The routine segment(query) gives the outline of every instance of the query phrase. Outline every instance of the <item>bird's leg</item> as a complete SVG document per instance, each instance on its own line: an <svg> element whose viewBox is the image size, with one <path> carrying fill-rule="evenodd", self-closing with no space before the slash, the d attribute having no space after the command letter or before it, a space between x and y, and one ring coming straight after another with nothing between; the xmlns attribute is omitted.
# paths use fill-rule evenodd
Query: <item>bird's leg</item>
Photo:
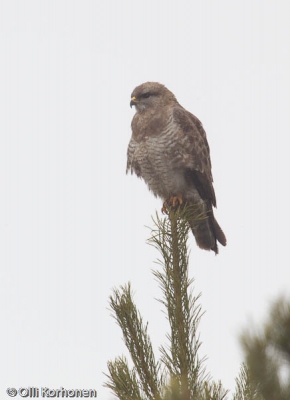
<svg viewBox="0 0 290 400"><path fill-rule="evenodd" d="M161 210L164 215L164 213L168 214L168 208L172 208L176 210L177 208L183 204L183 202L184 202L181 194L178 194L178 195L170 197L170 198L165 200L163 204L163 206Z"/></svg>

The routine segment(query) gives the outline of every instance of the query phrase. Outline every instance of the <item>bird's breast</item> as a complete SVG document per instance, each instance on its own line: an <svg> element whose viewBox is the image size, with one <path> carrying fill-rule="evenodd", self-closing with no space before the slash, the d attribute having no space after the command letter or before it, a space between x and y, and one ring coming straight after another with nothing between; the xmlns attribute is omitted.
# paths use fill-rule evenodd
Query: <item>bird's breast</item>
<svg viewBox="0 0 290 400"><path fill-rule="evenodd" d="M157 136L144 136L142 141L136 145L133 161L135 165L135 173L138 169L139 174L145 181L154 194L164 199L182 193L186 190L186 183L184 169L180 167L179 162L180 155L179 152L174 150L174 141L170 140L169 131L166 132Z"/></svg>

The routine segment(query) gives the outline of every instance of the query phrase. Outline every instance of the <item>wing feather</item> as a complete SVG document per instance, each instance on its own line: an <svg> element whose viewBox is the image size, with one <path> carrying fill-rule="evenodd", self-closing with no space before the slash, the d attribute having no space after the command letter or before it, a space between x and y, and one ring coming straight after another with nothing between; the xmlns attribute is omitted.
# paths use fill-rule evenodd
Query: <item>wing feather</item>
<svg viewBox="0 0 290 400"><path fill-rule="evenodd" d="M198 191L202 199L205 200L210 201L210 204L216 207L216 199L214 189L212 184L213 180L211 170L210 149L207 141L206 134L201 122L192 114L180 106L173 109L173 118L179 129L179 134L182 138L183 142L183 146L184 158L188 159L189 155L190 161L185 170L186 178L191 181Z"/></svg>

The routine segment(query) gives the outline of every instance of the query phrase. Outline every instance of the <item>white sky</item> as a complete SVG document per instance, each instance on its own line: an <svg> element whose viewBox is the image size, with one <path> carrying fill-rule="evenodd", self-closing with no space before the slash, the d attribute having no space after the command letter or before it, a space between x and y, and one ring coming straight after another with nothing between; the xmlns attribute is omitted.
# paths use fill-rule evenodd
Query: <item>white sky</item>
<svg viewBox="0 0 290 400"><path fill-rule="evenodd" d="M203 121L210 145L218 207L216 215L228 238L228 246L220 249L219 256L199 250L191 237L190 276L195 278L196 294L202 291L201 304L205 313L200 328L202 342L201 355L208 355L208 370L216 380L221 379L225 387L232 388L242 360L238 339L242 327L263 320L271 300L282 293L289 293L290 281L289 252L289 167L290 45L290 1L208 1L136 1L14 0L0 2L0 184L1 188L0 211L0 301L2 328L1 349L0 398L9 398L5 393L6 387L96 388L99 399L111 399L111 393L103 387L107 361L126 352L120 330L110 315L108 300L113 288L131 280L137 303L149 329L156 350L164 341L167 323L155 298L162 296L151 273L158 253L144 242L150 235L151 217L162 203L151 195L142 181L125 174L126 154L133 111L129 108L130 95L135 86L148 80L161 82L174 92L179 102Z"/></svg>

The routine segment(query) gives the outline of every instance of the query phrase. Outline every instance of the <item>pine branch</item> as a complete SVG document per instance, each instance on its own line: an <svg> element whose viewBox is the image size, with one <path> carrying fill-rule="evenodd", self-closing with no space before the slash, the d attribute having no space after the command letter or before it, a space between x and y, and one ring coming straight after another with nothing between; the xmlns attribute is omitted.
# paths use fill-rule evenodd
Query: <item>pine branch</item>
<svg viewBox="0 0 290 400"><path fill-rule="evenodd" d="M121 400L141 400L145 399L141 395L139 388L138 381L135 370L130 371L126 358L118 358L113 362L108 362L108 366L109 374L105 374L109 379L105 386L111 389L116 396Z"/></svg>
<svg viewBox="0 0 290 400"><path fill-rule="evenodd" d="M252 382L263 400L289 400L290 396L290 362L289 353L290 347L289 343L290 331L290 303L283 298L275 302L271 308L269 318L262 330L256 334L252 334L246 331L241 335L241 342L245 355L248 370L249 370Z"/></svg>
<svg viewBox="0 0 290 400"><path fill-rule="evenodd" d="M114 313L113 315L122 330L125 343L130 353L134 366L130 371L126 359L120 358L108 363L109 374L106 376L110 379L106 384L120 400L186 400L225 400L227 392L223 388L221 383L213 383L209 377L205 375L202 363L197 354L200 344L197 327L202 315L201 308L198 304L199 295L195 297L189 288L193 281L188 278L188 253L187 242L189 230L188 220L204 218L203 214L199 215L195 206L186 206L176 211L169 210L169 214L163 218L156 217L155 225L149 242L160 251L162 259L157 261L163 266L163 271L152 271L160 284L163 296L160 302L165 306L170 328L170 332L167 336L169 343L168 347L160 346L161 358L160 362L155 361L151 342L147 332L147 325L144 325L141 316L132 300L130 284L122 286L119 290L115 289L110 299L110 306Z"/></svg>
<svg viewBox="0 0 290 400"><path fill-rule="evenodd" d="M256 385L251 378L249 369L247 368L245 364L242 364L238 378L236 378L236 390L234 395L233 400L263 400L263 399L258 393L257 387Z"/></svg>
<svg viewBox="0 0 290 400"><path fill-rule="evenodd" d="M158 373L160 368L159 363L156 363L150 339L147 333L147 325L144 327L141 316L133 302L132 297L130 284L121 287L121 290L114 289L114 295L110 297L110 306L114 312L114 316L122 330L125 343L130 353L137 373L140 380L142 390L147 398L151 400L158 400L160 397L160 381L158 378Z"/></svg>
<svg viewBox="0 0 290 400"><path fill-rule="evenodd" d="M143 324L142 318L133 301L130 284L115 289L110 299L110 305L115 319L122 330L125 343L130 353L134 366L130 369L124 357L108 363L107 385L120 400L226 400L228 393L220 382L216 383L204 372L203 361L198 358L198 350L201 344L197 330L202 313L198 303L199 295L195 297L190 289L193 280L188 278L188 253L187 242L189 230L188 220L205 218L199 215L196 206L184 206L181 210L169 210L168 216L161 218L157 215L149 242L158 250L162 257L157 261L162 267L161 271L152 271L159 283L163 295L160 301L165 307L171 332L167 335L168 345L160 347L161 355L160 361L156 362L147 329L147 324ZM243 334L241 340L246 356L246 366L242 365L239 377L236 380L236 390L231 400L289 400L290 382L281 376L281 367L289 367L290 351L289 339L290 335L290 304L281 299L272 308L271 317L260 335Z"/></svg>
<svg viewBox="0 0 290 400"><path fill-rule="evenodd" d="M228 391L224 389L221 383L221 382L216 383L209 381L204 381L203 386L201 390L199 395L198 400L226 400L227 398Z"/></svg>
<svg viewBox="0 0 290 400"><path fill-rule="evenodd" d="M281 355L290 366L290 307L290 301L283 297L280 297L272 306L270 312L269 320L265 327L265 335L268 341Z"/></svg>
<svg viewBox="0 0 290 400"><path fill-rule="evenodd" d="M196 305L199 296L195 297L189 291L189 287L193 280L188 280L188 254L187 243L189 227L186 221L194 216L198 218L196 206L188 206L176 211L169 210L169 216L162 219L157 216L155 223L156 228L152 232L153 234L149 242L162 254L163 262L159 261L163 268L163 272L157 271L153 272L160 284L163 294L163 300L160 301L165 305L171 332L168 336L170 344L168 351L161 345L162 361L166 366L174 382L179 385L180 397L185 400L192 398L199 391L203 370L201 367L201 361L197 358L197 353L200 343L196 331L197 326L201 317L201 310L200 306Z"/></svg>

